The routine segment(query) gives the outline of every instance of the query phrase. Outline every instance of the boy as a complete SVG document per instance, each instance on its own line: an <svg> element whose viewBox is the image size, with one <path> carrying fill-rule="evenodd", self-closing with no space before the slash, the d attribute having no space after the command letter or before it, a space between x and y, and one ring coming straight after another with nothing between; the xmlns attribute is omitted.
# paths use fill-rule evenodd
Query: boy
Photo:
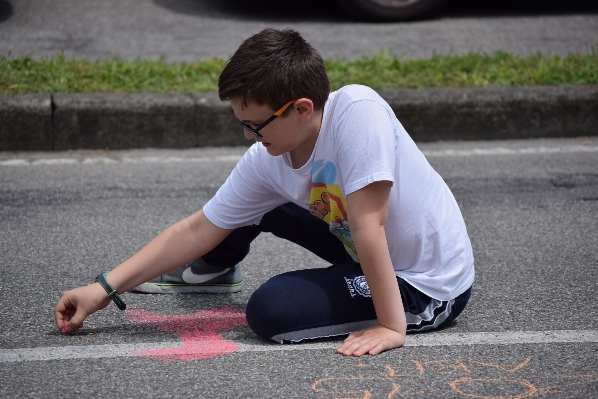
<svg viewBox="0 0 598 399"><path fill-rule="evenodd" d="M247 39L228 62L219 80L219 97L229 101L246 137L257 141L244 155L227 180L203 209L165 230L135 255L111 271L98 276L97 283L66 292L55 307L56 324L67 333L79 329L86 317L119 297L112 291L125 292L131 290L153 293L192 292L231 292L239 290L242 279L239 263L249 250L249 244L263 230L301 245L332 264L329 268L300 270L273 277L252 294L245 310L249 326L259 335L282 343L350 334L336 352L349 356L373 355L404 345L406 331L423 331L445 326L460 314L469 298L474 277L472 249L459 208L448 187L426 160L396 118L388 104L371 89L353 84L331 94L324 64L319 54L295 31L267 29Z"/></svg>

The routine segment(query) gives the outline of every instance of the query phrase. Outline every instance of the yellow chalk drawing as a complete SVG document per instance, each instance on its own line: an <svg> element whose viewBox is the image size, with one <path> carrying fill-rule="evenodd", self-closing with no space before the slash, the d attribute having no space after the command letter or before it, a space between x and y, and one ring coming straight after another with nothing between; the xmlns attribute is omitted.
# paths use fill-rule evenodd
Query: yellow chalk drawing
<svg viewBox="0 0 598 399"><path fill-rule="evenodd" d="M371 376L365 375L364 364L358 363L360 375L322 378L315 381L311 386L312 390L327 399L364 399L406 397L456 397L482 399L518 399L546 397L565 394L574 394L581 395L590 393L589 388L594 392L598 383L598 374L560 375L558 373L550 377L524 378L522 375L533 359L529 357L516 365L491 363L474 359L449 359L425 361L411 360L416 369L411 369L405 374L397 374L394 367L386 364L386 373ZM441 384L440 388L424 390L410 390L410 385L421 386L422 378L433 377L437 380L447 377L446 384ZM499 376L486 376L490 372Z"/></svg>

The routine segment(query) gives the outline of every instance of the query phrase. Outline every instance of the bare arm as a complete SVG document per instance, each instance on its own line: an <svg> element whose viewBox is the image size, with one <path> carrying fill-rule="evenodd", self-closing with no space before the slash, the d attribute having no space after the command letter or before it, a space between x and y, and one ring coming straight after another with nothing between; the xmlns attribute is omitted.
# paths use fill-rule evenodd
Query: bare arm
<svg viewBox="0 0 598 399"><path fill-rule="evenodd" d="M153 278L175 269L207 253L228 236L233 230L221 229L210 222L201 210L169 227L133 256L111 271L107 276L108 281L121 294ZM98 310L108 305L110 301L106 293L98 282L90 285L74 289L65 293L59 301L54 311L55 319L58 327L66 332L75 331L81 327L86 317Z"/></svg>
<svg viewBox="0 0 598 399"><path fill-rule="evenodd" d="M137 253L110 272L106 278L119 293L125 292L153 278L175 269L204 255L225 239L233 231L219 228L209 221L201 210L194 214L174 224L161 233Z"/></svg>
<svg viewBox="0 0 598 399"><path fill-rule="evenodd" d="M399 289L389 253L384 227L388 212L388 202L392 183L385 181L373 183L347 196L349 223L352 237L359 256L360 263L371 293L379 325L365 330L352 333L337 350L340 354L359 356L368 353L372 355L403 345L406 331L406 320Z"/></svg>

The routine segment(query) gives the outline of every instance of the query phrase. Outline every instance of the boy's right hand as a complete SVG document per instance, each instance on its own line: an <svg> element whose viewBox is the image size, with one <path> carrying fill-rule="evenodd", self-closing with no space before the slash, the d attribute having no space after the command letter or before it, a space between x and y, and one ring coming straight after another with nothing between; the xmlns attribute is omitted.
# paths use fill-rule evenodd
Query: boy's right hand
<svg viewBox="0 0 598 399"><path fill-rule="evenodd" d="M66 333L74 332L81 328L85 319L93 313L105 307L110 303L110 299L102 286L98 283L94 283L90 285L73 289L64 293L58 302L54 310L54 315L56 323L59 329Z"/></svg>

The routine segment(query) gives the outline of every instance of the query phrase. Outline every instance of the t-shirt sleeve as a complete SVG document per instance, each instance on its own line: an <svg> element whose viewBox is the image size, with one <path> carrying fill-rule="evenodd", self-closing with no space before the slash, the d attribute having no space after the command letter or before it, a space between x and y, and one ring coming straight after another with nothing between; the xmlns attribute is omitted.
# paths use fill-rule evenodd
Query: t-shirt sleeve
<svg viewBox="0 0 598 399"><path fill-rule="evenodd" d="M394 173L397 141L395 135L395 127L389 110L381 104L373 100L361 100L350 103L343 112L339 113L334 136L336 152L335 157L342 178L344 195L348 195L376 181L390 181L395 183Z"/></svg>
<svg viewBox="0 0 598 399"><path fill-rule="evenodd" d="M237 164L227 179L214 196L203 208L203 212L210 221L220 228L231 229L259 223L263 215L280 204L280 198L273 191L264 177L262 159L255 145L248 150Z"/></svg>

